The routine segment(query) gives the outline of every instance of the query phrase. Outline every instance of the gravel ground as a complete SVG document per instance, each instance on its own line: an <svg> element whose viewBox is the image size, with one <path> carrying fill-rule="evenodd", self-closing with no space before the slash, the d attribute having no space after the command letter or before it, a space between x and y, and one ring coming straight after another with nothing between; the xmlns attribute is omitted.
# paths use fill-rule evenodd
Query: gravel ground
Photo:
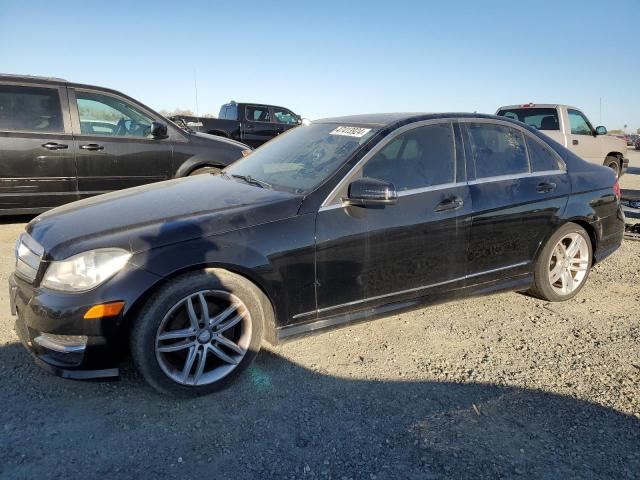
<svg viewBox="0 0 640 480"><path fill-rule="evenodd" d="M550 304L513 292L437 306L327 333L276 347L265 347L247 374L227 390L205 398L178 401L155 394L127 365L119 382L76 382L53 377L32 364L13 331L6 290L0 287L0 478L78 478L88 474L100 478L318 478L351 479L506 478L640 478L640 242L627 241L614 256L595 268L580 296L563 304ZM0 286L13 268L12 245L27 219L17 218L0 224Z"/></svg>

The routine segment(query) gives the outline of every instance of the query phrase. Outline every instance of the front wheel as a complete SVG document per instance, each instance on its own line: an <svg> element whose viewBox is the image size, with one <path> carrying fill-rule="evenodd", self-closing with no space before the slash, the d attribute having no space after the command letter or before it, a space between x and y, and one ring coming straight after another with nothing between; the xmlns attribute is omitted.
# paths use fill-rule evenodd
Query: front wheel
<svg viewBox="0 0 640 480"><path fill-rule="evenodd" d="M192 176L196 175L207 174L217 175L221 171L219 168L211 166L207 166L203 167L197 168L190 172L188 176Z"/></svg>
<svg viewBox="0 0 640 480"><path fill-rule="evenodd" d="M604 165L609 167L610 168L611 168L615 175L615 178L618 179L620 175L621 167L620 160L616 157L611 156L607 156Z"/></svg>
<svg viewBox="0 0 640 480"><path fill-rule="evenodd" d="M184 275L166 285L150 298L136 319L131 333L130 346L135 366L149 384L160 392L183 397L202 395L221 389L239 375L251 362L260 348L262 338L263 314L259 290L249 281L238 275L219 269L210 270Z"/></svg>
<svg viewBox="0 0 640 480"><path fill-rule="evenodd" d="M537 260L534 269L534 284L529 291L532 295L545 300L554 302L563 301L573 298L583 287L587 279L592 263L592 245L588 233L580 226L574 223L568 223L559 228L546 243Z"/></svg>

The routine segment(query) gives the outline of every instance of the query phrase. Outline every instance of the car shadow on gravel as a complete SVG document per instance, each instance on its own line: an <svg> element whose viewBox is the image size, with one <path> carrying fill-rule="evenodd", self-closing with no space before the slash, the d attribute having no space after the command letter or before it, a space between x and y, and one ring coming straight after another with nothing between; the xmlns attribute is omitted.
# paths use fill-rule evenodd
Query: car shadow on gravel
<svg viewBox="0 0 640 480"><path fill-rule="evenodd" d="M0 478L76 477L89 474L98 478L346 478L360 479L485 478L637 478L640 471L640 419L574 398L540 391L487 384L377 380L342 378L305 368L264 349L241 379L222 392L191 400L177 400L156 394L132 371L126 368L120 382L77 382L55 378L35 366L24 349L18 343L0 347Z"/></svg>

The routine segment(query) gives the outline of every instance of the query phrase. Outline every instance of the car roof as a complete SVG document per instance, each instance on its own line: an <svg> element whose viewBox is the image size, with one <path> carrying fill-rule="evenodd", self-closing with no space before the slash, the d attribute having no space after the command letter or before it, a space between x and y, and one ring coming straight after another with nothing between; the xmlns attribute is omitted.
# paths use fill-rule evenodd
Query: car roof
<svg viewBox="0 0 640 480"><path fill-rule="evenodd" d="M458 112L450 113L440 113L399 112L395 113L383 113L367 114L328 118L316 120L312 123L349 124L376 127L392 127L398 124L404 124L427 120L448 119L463 119L467 118L474 119L491 119L503 121L513 121L509 118L492 115L475 113L462 113ZM519 124L521 122L513 122Z"/></svg>
<svg viewBox="0 0 640 480"><path fill-rule="evenodd" d="M64 79L55 77L36 76L32 75L8 74L0 73L0 81L20 82L29 83L46 83L55 84L59 85L68 83L68 81Z"/></svg>

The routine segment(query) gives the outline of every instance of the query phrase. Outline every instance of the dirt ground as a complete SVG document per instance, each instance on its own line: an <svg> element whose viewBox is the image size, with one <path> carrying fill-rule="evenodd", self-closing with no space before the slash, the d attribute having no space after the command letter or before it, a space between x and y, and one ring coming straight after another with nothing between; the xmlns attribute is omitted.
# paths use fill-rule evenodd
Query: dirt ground
<svg viewBox="0 0 640 480"><path fill-rule="evenodd" d="M454 478L640 478L640 242L627 240L616 254L593 270L585 288L574 300L554 305L513 292L437 306L339 330L276 347L265 347L250 370L236 383L219 394L188 401L162 397L147 387L128 365L119 382L76 382L53 377L33 364L14 334L6 289L0 289L0 478L77 478L92 475L98 478L264 478L405 479ZM13 244L27 219L5 219L0 226L0 286L13 269ZM622 183L623 188L640 188L640 156L633 152L632 167Z"/></svg>

